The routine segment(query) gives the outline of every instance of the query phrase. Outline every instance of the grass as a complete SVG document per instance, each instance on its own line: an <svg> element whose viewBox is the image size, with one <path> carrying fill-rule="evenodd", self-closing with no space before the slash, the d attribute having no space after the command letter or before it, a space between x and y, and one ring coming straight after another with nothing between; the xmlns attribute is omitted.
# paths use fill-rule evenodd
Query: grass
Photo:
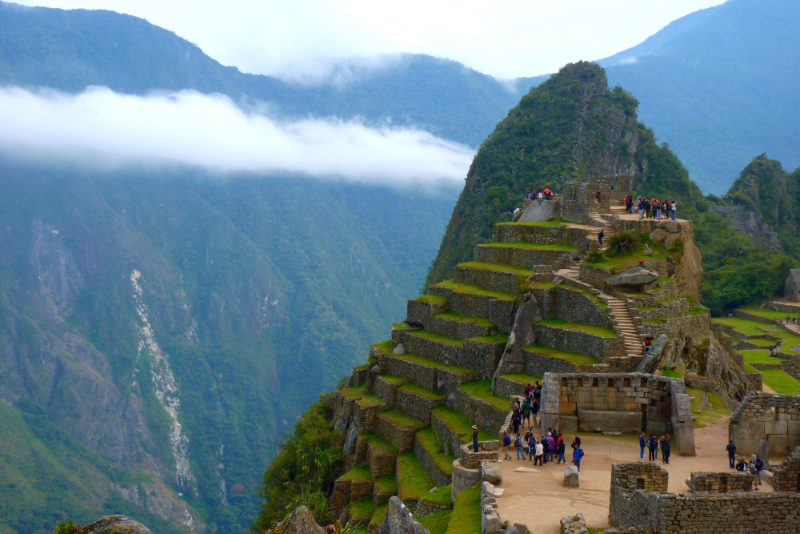
<svg viewBox="0 0 800 534"><path fill-rule="evenodd" d="M763 383L779 394L792 395L800 395L800 381L791 376L781 369L765 369L761 371Z"/></svg>
<svg viewBox="0 0 800 534"><path fill-rule="evenodd" d="M587 297L604 310L608 309L608 304L603 300L599 297L593 293L587 290L573 287L566 285L561 285L560 288L561 289L574 292L579 293Z"/></svg>
<svg viewBox="0 0 800 534"><path fill-rule="evenodd" d="M361 398L364 394L364 385L360 386L345 388L338 391L337 394L349 400L357 400Z"/></svg>
<svg viewBox="0 0 800 534"><path fill-rule="evenodd" d="M760 370L759 370L755 368L751 365L746 362L743 363L743 368L746 374L759 373L760 375Z"/></svg>
<svg viewBox="0 0 800 534"><path fill-rule="evenodd" d="M451 485L449 484L444 486L433 488L420 498L424 501L438 505L447 506L452 506L451 489Z"/></svg>
<svg viewBox="0 0 800 534"><path fill-rule="evenodd" d="M497 334L492 336L481 336L470 338L469 337L470 341L487 344L506 344L509 336L505 334Z"/></svg>
<svg viewBox="0 0 800 534"><path fill-rule="evenodd" d="M416 431L427 426L421 421L402 412L395 410L388 410L378 414L379 417L388 421L397 427Z"/></svg>
<svg viewBox="0 0 800 534"><path fill-rule="evenodd" d="M476 485L465 489L460 492L455 502L448 527L446 534L473 534L481 532L481 522L480 487Z"/></svg>
<svg viewBox="0 0 800 534"><path fill-rule="evenodd" d="M372 480L372 476L369 467L363 464L360 464L355 466L336 480L340 481L367 480Z"/></svg>
<svg viewBox="0 0 800 534"><path fill-rule="evenodd" d="M413 330L418 328L419 327L412 326L405 322L400 322L396 323L392 323L392 329L395 330Z"/></svg>
<svg viewBox="0 0 800 534"><path fill-rule="evenodd" d="M382 379L390 384L397 385L402 385L408 382L408 380L404 378L391 375L380 375L377 377Z"/></svg>
<svg viewBox="0 0 800 534"><path fill-rule="evenodd" d="M526 242L492 242L494 243L481 244L477 246L481 247L510 248L544 251L577 251L577 248L567 243L562 243L542 244Z"/></svg>
<svg viewBox="0 0 800 534"><path fill-rule="evenodd" d="M415 363L429 367L444 370L453 373L463 375L477 375L478 373L471 369L454 366L449 366L438 361L408 353L402 355L394 356L395 358Z"/></svg>
<svg viewBox="0 0 800 534"><path fill-rule="evenodd" d="M463 443L470 443L472 440L472 424L467 417L456 411L444 406L439 406L431 412L439 417L445 424L459 439ZM497 436L480 429L479 430L478 441L485 441L497 439Z"/></svg>
<svg viewBox="0 0 800 534"><path fill-rule="evenodd" d="M459 339L445 336L424 330L414 331L411 335L438 342L449 344L454 346L463 347L463 341Z"/></svg>
<svg viewBox="0 0 800 534"><path fill-rule="evenodd" d="M448 527L453 510L447 509L419 518L420 524L431 534L444 534Z"/></svg>
<svg viewBox="0 0 800 534"><path fill-rule="evenodd" d="M383 406L386 404L384 400L380 398L373 394L363 395L363 397L357 401L358 405L362 408L366 408Z"/></svg>
<svg viewBox="0 0 800 534"><path fill-rule="evenodd" d="M702 402L704 391L699 389L687 387L687 393L695 399L691 402L692 413L696 415L695 428L702 428L722 417L730 417L731 411L728 409L720 395L715 393L708 393L707 402L711 404L711 408L703 409Z"/></svg>
<svg viewBox="0 0 800 534"><path fill-rule="evenodd" d="M415 300L419 302L430 304L438 304L443 305L447 304L447 298L437 295L426 294L419 297Z"/></svg>
<svg viewBox="0 0 800 534"><path fill-rule="evenodd" d="M539 222L511 222L497 223L496 226L510 226L535 227L558 228L565 227L569 226L565 223L560 221L541 221Z"/></svg>
<svg viewBox="0 0 800 534"><path fill-rule="evenodd" d="M471 261L463 263L457 265L457 268L466 268L476 270L505 273L517 275L526 278L532 274L532 270L530 269L507 264L488 262Z"/></svg>
<svg viewBox="0 0 800 534"><path fill-rule="evenodd" d="M568 322L561 319L552 318L538 321L538 322L534 324L539 324L552 327L565 329L574 331L578 331L604 338L616 338L618 337L616 333L613 329L591 325Z"/></svg>
<svg viewBox="0 0 800 534"><path fill-rule="evenodd" d="M743 361L751 365L758 364L776 365L781 363L781 359L775 357L771 357L769 351L764 349L752 349L748 350L742 350L738 351L743 357Z"/></svg>
<svg viewBox="0 0 800 534"><path fill-rule="evenodd" d="M785 320L788 315L793 315L788 313L769 309L761 309L753 307L741 307L736 310L770 321L780 321Z"/></svg>
<svg viewBox="0 0 800 534"><path fill-rule="evenodd" d="M502 412L508 412L510 409L509 399L493 395L492 390L491 379L476 381L462 384L459 388L475 399L482 400L490 404Z"/></svg>
<svg viewBox="0 0 800 534"><path fill-rule="evenodd" d="M800 352L791 348L797 345L800 345L800 336L782 330L769 334L780 339L781 341L780 350L786 353L793 354L800 354Z"/></svg>
<svg viewBox="0 0 800 534"><path fill-rule="evenodd" d="M495 328L496 326L493 322L481 317L464 316L453 312L448 311L434 315L434 318L444 320L458 322L465 322L488 328Z"/></svg>
<svg viewBox="0 0 800 534"><path fill-rule="evenodd" d="M666 365L663 368L663 376L674 378L682 378L682 374L677 370L673 369L669 369Z"/></svg>
<svg viewBox="0 0 800 534"><path fill-rule="evenodd" d="M351 503L349 507L350 515L353 521L357 522L368 523L372 519L374 512L374 505L371 497Z"/></svg>
<svg viewBox="0 0 800 534"><path fill-rule="evenodd" d="M549 281L542 281L540 282L536 282L533 284L533 288L536 289L540 289L545 290L554 288L556 286L555 282Z"/></svg>
<svg viewBox="0 0 800 534"><path fill-rule="evenodd" d="M384 503L377 506L369 523L369 527L378 528L382 526L385 520L386 512L389 503Z"/></svg>
<svg viewBox="0 0 800 534"><path fill-rule="evenodd" d="M393 348L392 341L388 340L383 342L373 343L370 348L374 348L386 354L391 354Z"/></svg>
<svg viewBox="0 0 800 534"><path fill-rule="evenodd" d="M630 254L615 256L608 256L604 255L599 261L589 263L589 265L610 270L615 273L621 272L632 267L638 266L640 261L659 260L664 260L665 256L655 253L649 257L640 251Z"/></svg>
<svg viewBox="0 0 800 534"><path fill-rule="evenodd" d="M380 436L374 433L368 433L363 435L364 438L367 439L374 449L385 453L392 454L398 454L398 449L391 444Z"/></svg>
<svg viewBox="0 0 800 534"><path fill-rule="evenodd" d="M523 351L532 352L553 358L557 358L566 361L575 365L588 365L600 363L598 359L592 356L559 350L554 348L537 345L531 345L523 348Z"/></svg>
<svg viewBox="0 0 800 534"><path fill-rule="evenodd" d="M438 469L443 473L448 476L452 475L452 464L455 456L447 455L442 452L443 449L441 441L432 428L429 427L416 433L416 438L420 443L425 451L430 455Z"/></svg>
<svg viewBox="0 0 800 534"><path fill-rule="evenodd" d="M713 321L722 325L731 327L737 332L745 336L762 336L767 333L771 334L780 328L776 325L771 325L756 321L735 317L726 317L724 318L715 318Z"/></svg>
<svg viewBox="0 0 800 534"><path fill-rule="evenodd" d="M772 339L764 338L747 338L745 342L762 347L769 348L773 347L779 344L779 342Z"/></svg>
<svg viewBox="0 0 800 534"><path fill-rule="evenodd" d="M436 287L445 288L457 293L469 294L473 295L489 297L510 302L514 302L515 298L513 294L488 290L475 285L470 284L458 283L453 280L447 280L431 287Z"/></svg>
<svg viewBox="0 0 800 534"><path fill-rule="evenodd" d="M499 375L503 378L522 384L529 384L533 385L537 381L541 383L542 381L542 377L520 373L511 373L509 374Z"/></svg>
<svg viewBox="0 0 800 534"><path fill-rule="evenodd" d="M397 492L397 487L396 476L393 474L378 478L374 481L375 493L382 495L395 495Z"/></svg>
<svg viewBox="0 0 800 534"><path fill-rule="evenodd" d="M446 396L442 394L433 392L413 384L406 384L398 388L398 392L406 392L415 395L423 397L429 400L442 400L446 399Z"/></svg>
<svg viewBox="0 0 800 534"><path fill-rule="evenodd" d="M404 502L417 501L427 493L431 488L435 486L435 482L428 476L423 467L415 455L413 451L407 451L397 456L397 474L398 496Z"/></svg>

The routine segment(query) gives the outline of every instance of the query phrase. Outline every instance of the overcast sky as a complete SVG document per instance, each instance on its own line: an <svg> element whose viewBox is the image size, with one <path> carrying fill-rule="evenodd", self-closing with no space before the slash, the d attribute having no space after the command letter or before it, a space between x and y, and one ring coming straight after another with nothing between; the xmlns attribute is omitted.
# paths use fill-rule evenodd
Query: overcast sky
<svg viewBox="0 0 800 534"><path fill-rule="evenodd" d="M673 20L699 9L724 3L718 0L407 0L398 3L369 0L228 0L224 2L203 0L16 0L23 4L65 8L109 9L142 17L195 43L214 59L248 72L294 77L324 73L331 60L347 56L374 56L378 54L404 52L423 53L455 60L498 78L510 78L550 73L571 61L600 59L637 44Z"/></svg>

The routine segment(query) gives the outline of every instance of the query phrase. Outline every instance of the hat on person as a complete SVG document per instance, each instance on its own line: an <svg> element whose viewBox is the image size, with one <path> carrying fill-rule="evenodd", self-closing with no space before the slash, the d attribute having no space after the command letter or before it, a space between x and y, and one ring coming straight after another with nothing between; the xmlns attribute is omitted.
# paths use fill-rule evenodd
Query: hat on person
<svg viewBox="0 0 800 534"><path fill-rule="evenodd" d="M472 425L472 428L477 430L477 426L476 425Z"/></svg>

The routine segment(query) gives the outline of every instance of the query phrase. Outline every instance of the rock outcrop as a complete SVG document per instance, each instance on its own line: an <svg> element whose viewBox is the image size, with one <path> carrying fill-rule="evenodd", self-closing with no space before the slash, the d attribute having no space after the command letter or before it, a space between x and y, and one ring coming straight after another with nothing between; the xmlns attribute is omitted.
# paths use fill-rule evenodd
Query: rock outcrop
<svg viewBox="0 0 800 534"><path fill-rule="evenodd" d="M381 534L431 534L419 522L415 520L411 512L405 504L397 496L392 496L389 501Z"/></svg>
<svg viewBox="0 0 800 534"><path fill-rule="evenodd" d="M70 534L153 534L152 531L142 524L127 517L122 515L112 515L104 517L93 523L82 527L78 526L73 526Z"/></svg>
<svg viewBox="0 0 800 534"><path fill-rule="evenodd" d="M325 534L325 529L317 524L313 516L306 506L300 506L293 512L286 516L284 520L273 528L269 530L269 534Z"/></svg>

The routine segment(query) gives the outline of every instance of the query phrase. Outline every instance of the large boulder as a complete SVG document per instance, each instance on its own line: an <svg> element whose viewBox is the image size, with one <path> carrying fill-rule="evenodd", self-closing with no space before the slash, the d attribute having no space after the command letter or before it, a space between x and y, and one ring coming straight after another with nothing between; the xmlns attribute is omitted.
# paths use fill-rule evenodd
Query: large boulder
<svg viewBox="0 0 800 534"><path fill-rule="evenodd" d="M482 480L490 483L494 485L498 485L502 484L503 476L502 478L502 473L499 467L495 465L488 465L484 464L481 468L482 472Z"/></svg>
<svg viewBox="0 0 800 534"><path fill-rule="evenodd" d="M104 517L93 523L77 530L82 534L153 534L146 526L123 515L113 515Z"/></svg>
<svg viewBox="0 0 800 534"><path fill-rule="evenodd" d="M643 268L641 266L637 266L610 277L606 279L606 283L610 286L641 286L653 282L659 278L658 274Z"/></svg>
<svg viewBox="0 0 800 534"><path fill-rule="evenodd" d="M569 487L579 487L579 473L576 466L568 466L564 473L564 486Z"/></svg>
<svg viewBox="0 0 800 534"><path fill-rule="evenodd" d="M269 530L269 534L325 534L325 529L316 523L313 516L306 506L301 506L291 513L280 523L273 528Z"/></svg>
<svg viewBox="0 0 800 534"><path fill-rule="evenodd" d="M414 519L410 511L402 501L396 496L392 496L389 501L385 518L381 534L430 534L419 522Z"/></svg>
<svg viewBox="0 0 800 534"><path fill-rule="evenodd" d="M562 518L560 522L562 534L588 534L588 532L585 519L581 513L580 513Z"/></svg>

